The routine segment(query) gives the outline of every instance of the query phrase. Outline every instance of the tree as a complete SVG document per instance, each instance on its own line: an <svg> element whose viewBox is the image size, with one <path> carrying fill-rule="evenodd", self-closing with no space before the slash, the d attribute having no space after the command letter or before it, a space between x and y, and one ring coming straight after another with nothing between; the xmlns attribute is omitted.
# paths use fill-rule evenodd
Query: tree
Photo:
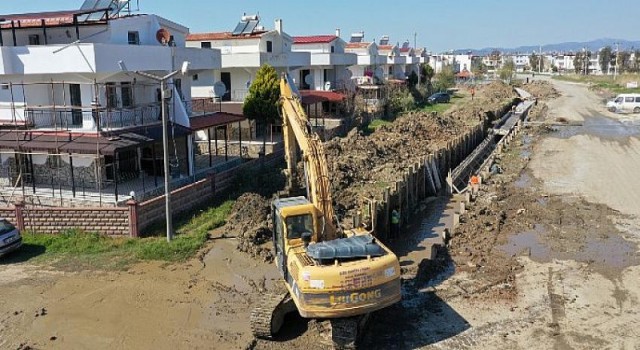
<svg viewBox="0 0 640 350"><path fill-rule="evenodd" d="M544 66L544 60L542 56L535 53L535 52L530 55L529 59L530 67L531 65L531 70L535 72L540 72L544 71L545 67Z"/></svg>
<svg viewBox="0 0 640 350"><path fill-rule="evenodd" d="M435 91L444 91L455 86L455 75L451 66L445 66L441 72L435 75L435 79L436 81L434 85Z"/></svg>
<svg viewBox="0 0 640 350"><path fill-rule="evenodd" d="M640 72L640 50L635 50L633 54L633 59L631 62L632 71L635 72Z"/></svg>
<svg viewBox="0 0 640 350"><path fill-rule="evenodd" d="M264 126L263 143L263 150L266 146L267 126L276 122L279 118L280 98L280 91L278 75L273 67L264 63L256 73L256 77L250 86L248 95L243 106L243 114L248 118L256 121L256 128L260 124Z"/></svg>
<svg viewBox="0 0 640 350"><path fill-rule="evenodd" d="M609 74L609 67L611 66L612 58L612 48L609 46L605 46L607 47L602 48L599 53L599 63L601 70L604 74Z"/></svg>
<svg viewBox="0 0 640 350"><path fill-rule="evenodd" d="M407 80L407 84L412 90L417 85L418 81L418 76L415 71L412 71L410 75L408 76Z"/></svg>
<svg viewBox="0 0 640 350"><path fill-rule="evenodd" d="M631 71L632 67L631 57L631 53L627 51L621 51L616 54L617 58L615 58L615 63L618 67L618 73L623 73Z"/></svg>
<svg viewBox="0 0 640 350"><path fill-rule="evenodd" d="M488 70L486 66L483 62L482 57L474 57L472 58L471 67L471 72L477 77L481 77L485 74L486 74Z"/></svg>
<svg viewBox="0 0 640 350"><path fill-rule="evenodd" d="M424 63L420 65L421 82L422 81L426 83L427 84L431 84L431 79L434 77L434 73L435 75L433 68L428 64Z"/></svg>
<svg viewBox="0 0 640 350"><path fill-rule="evenodd" d="M589 73L589 67L590 63L591 53L590 51L583 51L576 53L574 60L574 64L575 72L579 74L588 75Z"/></svg>
<svg viewBox="0 0 640 350"><path fill-rule="evenodd" d="M507 59L501 68L500 67L499 73L500 79L501 79L510 83L512 77L515 70L515 64L513 60L514 59Z"/></svg>

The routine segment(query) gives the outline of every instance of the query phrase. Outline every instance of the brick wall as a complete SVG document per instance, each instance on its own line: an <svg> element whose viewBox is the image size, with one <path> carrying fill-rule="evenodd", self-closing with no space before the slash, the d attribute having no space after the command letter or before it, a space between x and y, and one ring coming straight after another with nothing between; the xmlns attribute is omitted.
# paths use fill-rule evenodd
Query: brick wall
<svg viewBox="0 0 640 350"><path fill-rule="evenodd" d="M88 232L92 232L114 236L130 236L129 221L129 208L39 208L35 209L29 208L23 208L24 226L25 230L41 233L55 234L72 229L79 229Z"/></svg>
<svg viewBox="0 0 640 350"><path fill-rule="evenodd" d="M128 236L133 234L130 228L130 209L128 208L28 208L23 205L17 204L18 207L8 208L4 207L0 209L0 217L5 218L22 230L26 230L38 233L57 234L72 229L79 229L88 232L93 232L105 235L116 236ZM18 215L23 219L20 221Z"/></svg>
<svg viewBox="0 0 640 350"><path fill-rule="evenodd" d="M1 209L0 207L0 218L2 218L6 219L15 225L16 223L16 217L15 212L16 214L15 208L2 207Z"/></svg>

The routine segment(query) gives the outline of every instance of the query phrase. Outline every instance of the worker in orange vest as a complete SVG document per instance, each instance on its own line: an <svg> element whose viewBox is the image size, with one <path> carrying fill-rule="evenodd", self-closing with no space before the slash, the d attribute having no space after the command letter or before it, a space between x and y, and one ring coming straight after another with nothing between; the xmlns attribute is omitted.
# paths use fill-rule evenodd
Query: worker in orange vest
<svg viewBox="0 0 640 350"><path fill-rule="evenodd" d="M473 175L469 181L471 189L471 193L472 195L476 195L478 193L479 189L480 181L480 177L476 175Z"/></svg>

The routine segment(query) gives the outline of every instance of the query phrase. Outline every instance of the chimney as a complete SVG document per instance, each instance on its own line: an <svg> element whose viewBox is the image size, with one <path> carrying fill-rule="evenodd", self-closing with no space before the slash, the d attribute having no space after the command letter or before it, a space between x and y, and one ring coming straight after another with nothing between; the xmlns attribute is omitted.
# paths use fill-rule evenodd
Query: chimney
<svg viewBox="0 0 640 350"><path fill-rule="evenodd" d="M336 31L335 36L336 34L336 37L340 38L341 34L341 32L340 28L337 28Z"/></svg>
<svg viewBox="0 0 640 350"><path fill-rule="evenodd" d="M275 29L278 33L282 34L283 32L283 23L282 19L276 19L275 22Z"/></svg>

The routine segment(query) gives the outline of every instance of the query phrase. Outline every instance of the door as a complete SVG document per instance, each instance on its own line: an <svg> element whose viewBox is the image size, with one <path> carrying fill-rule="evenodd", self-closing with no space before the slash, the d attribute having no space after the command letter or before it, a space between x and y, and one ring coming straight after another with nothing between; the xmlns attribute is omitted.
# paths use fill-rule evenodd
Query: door
<svg viewBox="0 0 640 350"><path fill-rule="evenodd" d="M300 81L299 85L302 90L308 90L312 87L309 83L312 78L311 77L311 71L309 70L301 70L300 73Z"/></svg>
<svg viewBox="0 0 640 350"><path fill-rule="evenodd" d="M83 122L82 121L82 112L81 108L82 104L80 84L69 84L70 102L71 107L72 105L72 126L82 126Z"/></svg>
<svg viewBox="0 0 640 350"><path fill-rule="evenodd" d="M225 84L226 90L226 91L222 98L222 101L231 101L231 73L229 72L222 72L221 75L221 81Z"/></svg>

